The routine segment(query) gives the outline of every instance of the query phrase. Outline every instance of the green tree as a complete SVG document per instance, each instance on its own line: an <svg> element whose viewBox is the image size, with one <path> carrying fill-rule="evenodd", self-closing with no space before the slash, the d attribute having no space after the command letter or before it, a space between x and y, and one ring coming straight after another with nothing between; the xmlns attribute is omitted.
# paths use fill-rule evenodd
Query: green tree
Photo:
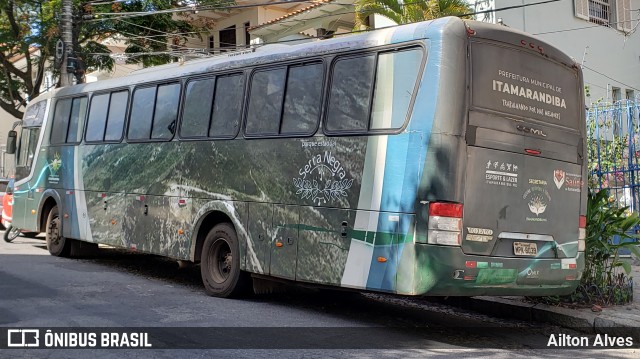
<svg viewBox="0 0 640 359"><path fill-rule="evenodd" d="M356 18L355 27L358 28L367 24L366 20L370 15L377 14L384 16L399 24L404 24L434 19L447 16L457 16L472 13L474 9L464 0L409 0L405 1L395 0L357 0L355 9Z"/></svg>
<svg viewBox="0 0 640 359"><path fill-rule="evenodd" d="M21 106L25 104L27 99L37 96L44 77L44 69L46 60L52 47L49 41L51 35L45 30L55 28L56 24L53 19L53 13L47 13L48 9L38 1L11 1L1 0L0 6L0 107L12 115L18 118L22 116Z"/></svg>
<svg viewBox="0 0 640 359"><path fill-rule="evenodd" d="M166 51L180 48L185 42L187 36L193 36L213 25L202 17L195 17L190 11L176 12L161 12L165 10L211 5L232 5L234 0L185 0L180 2L173 0L133 0L118 2L108 0L97 2L74 0L74 54L83 62L85 70L113 70L114 59L109 56L111 50L101 42L110 37L123 39L126 45L127 62L150 66L170 62L173 58ZM39 95L46 70L59 74L53 60L55 44L60 37L61 0L0 0L0 107L17 118L21 118L26 101Z"/></svg>

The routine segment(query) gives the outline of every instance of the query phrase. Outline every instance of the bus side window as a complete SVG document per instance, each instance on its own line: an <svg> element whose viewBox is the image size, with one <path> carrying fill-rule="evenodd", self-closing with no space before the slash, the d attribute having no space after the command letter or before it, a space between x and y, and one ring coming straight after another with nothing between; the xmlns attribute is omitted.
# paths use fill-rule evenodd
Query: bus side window
<svg viewBox="0 0 640 359"><path fill-rule="evenodd" d="M68 130L66 138L66 143L80 143L82 135L82 131L81 127L84 122L84 119L86 115L87 101L87 97L82 97L78 98L73 98L72 104Z"/></svg>
<svg viewBox="0 0 640 359"><path fill-rule="evenodd" d="M91 142L99 142L103 141L116 142L121 141L128 101L128 90L95 95L92 97L87 126L87 131L85 137L86 141Z"/></svg>
<svg viewBox="0 0 640 359"><path fill-rule="evenodd" d="M34 159L39 136L40 132L40 127L33 127L31 128L23 128L21 134L19 143L20 143L19 148L17 154L16 163L16 167L26 167L30 169Z"/></svg>
<svg viewBox="0 0 640 359"><path fill-rule="evenodd" d="M206 137L211 117L211 111L214 92L215 78L204 79L189 81L186 88L185 101L181 124L180 135L187 138Z"/></svg>
<svg viewBox="0 0 640 359"><path fill-rule="evenodd" d="M314 133L318 126L324 76L324 68L322 63L317 62L301 65L291 65L286 68L280 68L256 72L253 76L247 116L246 133L251 136L260 135L272 136L277 135L310 135Z"/></svg>
<svg viewBox="0 0 640 359"><path fill-rule="evenodd" d="M242 106L244 91L244 77L241 73L236 75L224 76L217 77L213 110L211 122L208 133L209 137L223 137L230 138L235 137L241 120L242 111L239 110Z"/></svg>
<svg viewBox="0 0 640 359"><path fill-rule="evenodd" d="M147 140L150 138L152 119L155 101L156 91L156 87L137 88L134 92L131 112L129 119L129 126L127 138L131 140Z"/></svg>
<svg viewBox="0 0 640 359"><path fill-rule="evenodd" d="M29 134L31 129L27 128L23 128L20 135L18 144L19 144L17 152L16 162L16 166L25 166L27 162L27 156L29 143L28 142L30 137Z"/></svg>
<svg viewBox="0 0 640 359"><path fill-rule="evenodd" d="M284 94L285 81L287 69L283 67L270 70L259 71L253 74L252 79L246 127L246 133L250 135L277 135L279 131L279 127Z"/></svg>
<svg viewBox="0 0 640 359"><path fill-rule="evenodd" d="M121 141L124 126L129 95L128 91L111 92L111 96L107 121L104 137L104 141Z"/></svg>
<svg viewBox="0 0 640 359"><path fill-rule="evenodd" d="M28 140L27 154L26 163L26 167L31 168L36 153L36 149L40 132L40 128L38 127L36 128L31 128L28 134L29 139Z"/></svg>
<svg viewBox="0 0 640 359"><path fill-rule="evenodd" d="M108 112L109 96L111 95L107 94L94 95L91 100L90 109L87 124L87 128L85 138L86 141L91 142L98 142L103 140L104 131L106 123L106 119Z"/></svg>
<svg viewBox="0 0 640 359"><path fill-rule="evenodd" d="M363 56L337 60L333 66L332 81L330 92L326 127L328 131L340 131L363 132L367 131L368 127L369 109L370 108L376 58L375 54Z"/></svg>
<svg viewBox="0 0 640 359"><path fill-rule="evenodd" d="M174 83L175 84L162 85L158 86L155 107L151 138L168 140L172 138L175 131L175 126L178 113L180 90L180 84Z"/></svg>
<svg viewBox="0 0 640 359"><path fill-rule="evenodd" d="M61 144L65 143L65 141L69 124L69 119L71 111L71 107L72 99L64 99L56 101L54 116L53 120L50 140L51 144Z"/></svg>
<svg viewBox="0 0 640 359"><path fill-rule="evenodd" d="M317 127L320 111L320 106L322 98L323 74L323 66L320 62L308 65L290 67L287 82L287 88L285 97L284 110L281 129L282 133L312 134Z"/></svg>
<svg viewBox="0 0 640 359"><path fill-rule="evenodd" d="M81 139L80 137L81 131L80 127L82 124L86 113L87 97L78 97L71 99L66 99L58 100L56 104L54 115L50 140L51 144L79 143Z"/></svg>
<svg viewBox="0 0 640 359"><path fill-rule="evenodd" d="M379 54L376 73L376 81L374 93L372 115L370 129L374 130L381 129L397 129L403 126L409 110L422 60L422 51L418 49L409 49L411 50L389 53Z"/></svg>
<svg viewBox="0 0 640 359"><path fill-rule="evenodd" d="M327 132L336 132L355 133L384 130L396 130L402 128L407 118L415 91L423 56L422 49L415 47L411 48L352 57L337 58L333 66L332 81L330 90L326 126Z"/></svg>

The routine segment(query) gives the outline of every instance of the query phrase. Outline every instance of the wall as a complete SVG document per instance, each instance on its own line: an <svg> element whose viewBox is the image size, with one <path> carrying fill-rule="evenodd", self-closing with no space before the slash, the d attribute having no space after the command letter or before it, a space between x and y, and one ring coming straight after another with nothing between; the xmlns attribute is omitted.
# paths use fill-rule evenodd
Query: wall
<svg viewBox="0 0 640 359"><path fill-rule="evenodd" d="M624 99L626 90L634 90L636 96L640 95L640 33L635 33L625 36L621 31L603 26L575 17L574 2L564 0L558 2L544 4L509 10L495 12L494 21L501 17L505 25L533 34L557 47L583 65L585 85L589 86L590 96L586 99L587 105L601 98L611 102L612 87L620 88ZM539 0L495 0L495 8L499 9L504 7L539 2ZM631 9L640 9L640 0L631 0ZM636 26L638 22L638 10L632 13L632 25Z"/></svg>

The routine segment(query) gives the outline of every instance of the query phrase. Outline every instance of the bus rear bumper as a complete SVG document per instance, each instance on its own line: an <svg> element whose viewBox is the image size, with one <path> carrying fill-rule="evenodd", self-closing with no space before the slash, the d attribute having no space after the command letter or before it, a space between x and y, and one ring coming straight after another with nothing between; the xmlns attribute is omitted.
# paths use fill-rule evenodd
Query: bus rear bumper
<svg viewBox="0 0 640 359"><path fill-rule="evenodd" d="M514 296L564 295L572 293L579 284L584 266L584 252L579 252L575 258L551 259L498 257L467 255L458 247L452 247L415 244L415 269L412 280L402 280L402 270L398 274L398 294L441 296L515 295ZM406 287L411 283L410 288Z"/></svg>

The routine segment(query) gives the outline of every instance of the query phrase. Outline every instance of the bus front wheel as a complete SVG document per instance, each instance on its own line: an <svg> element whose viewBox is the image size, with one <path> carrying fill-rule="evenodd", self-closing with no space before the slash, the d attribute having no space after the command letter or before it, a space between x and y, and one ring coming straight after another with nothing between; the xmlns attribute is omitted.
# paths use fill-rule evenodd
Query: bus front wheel
<svg viewBox="0 0 640 359"><path fill-rule="evenodd" d="M209 231L204 242L201 254L201 273L203 284L208 295L219 297L234 297L246 293L251 280L249 274L240 270L240 260L239 245L236 232L231 224L224 223L217 225Z"/></svg>
<svg viewBox="0 0 640 359"><path fill-rule="evenodd" d="M48 251L55 256L64 257L68 257L70 253L72 240L65 238L62 234L61 220L59 214L57 205L50 210L47 218L46 229L46 242Z"/></svg>

